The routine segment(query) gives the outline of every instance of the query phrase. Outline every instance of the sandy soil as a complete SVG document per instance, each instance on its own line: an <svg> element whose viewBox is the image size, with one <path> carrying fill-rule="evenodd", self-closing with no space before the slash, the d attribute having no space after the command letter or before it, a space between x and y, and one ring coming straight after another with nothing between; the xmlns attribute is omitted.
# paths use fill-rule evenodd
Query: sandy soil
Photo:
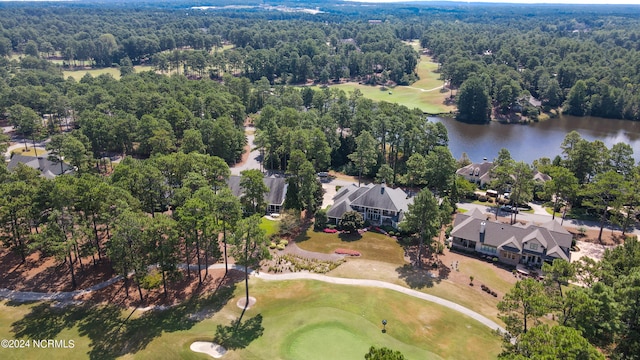
<svg viewBox="0 0 640 360"><path fill-rule="evenodd" d="M195 352L208 354L214 358L220 358L226 354L226 349L220 345L215 343L202 341L198 341L190 344L190 349Z"/></svg>

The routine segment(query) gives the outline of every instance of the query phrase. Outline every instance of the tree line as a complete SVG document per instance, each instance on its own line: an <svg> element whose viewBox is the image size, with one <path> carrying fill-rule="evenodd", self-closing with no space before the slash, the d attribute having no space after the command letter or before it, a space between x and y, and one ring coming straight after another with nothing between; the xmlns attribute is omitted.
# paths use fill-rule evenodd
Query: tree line
<svg viewBox="0 0 640 360"><path fill-rule="evenodd" d="M112 177L107 177L88 171L80 170L75 174L65 174L50 180L42 177L38 171L21 164L10 173L3 165L0 183L0 192L3 196L0 206L0 221L3 246L16 253L25 263L31 253L37 252L44 256L51 256L68 267L72 288L77 287L76 274L108 259L114 272L123 276L127 285L130 275L142 298L142 288L162 286L166 297L168 284L179 279L179 264L186 264L186 277L197 276L199 284L204 280L200 268L206 269L204 277L208 274L208 265L218 262L222 257L227 265L227 244L237 264L250 266L266 255L266 237L257 224L263 209L260 205L267 190L259 170L248 170L242 174L241 184L246 194L240 198L233 195L226 184L230 170L222 159L208 155L180 152L144 160L127 158L115 168ZM197 264L194 276L193 263Z"/></svg>
<svg viewBox="0 0 640 360"><path fill-rule="evenodd" d="M586 257L577 262L568 263L562 260L556 260L551 264L544 264L542 270L545 274L545 281L539 282L530 278L517 282L498 304L501 319L506 323L507 334L500 359L551 358L578 359L605 359L604 355L612 359L637 359L639 355L640 337L638 331L638 319L640 284L638 267L640 253L638 240L630 237L624 245L606 250L602 260L597 262Z"/></svg>

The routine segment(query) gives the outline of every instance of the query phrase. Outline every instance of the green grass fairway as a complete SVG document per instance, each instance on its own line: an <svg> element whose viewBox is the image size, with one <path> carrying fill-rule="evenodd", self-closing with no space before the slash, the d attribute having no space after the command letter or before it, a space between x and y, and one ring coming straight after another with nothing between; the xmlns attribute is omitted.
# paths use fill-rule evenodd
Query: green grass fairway
<svg viewBox="0 0 640 360"><path fill-rule="evenodd" d="M63 75L65 79L72 77L77 81L81 80L84 75L88 73L95 77L99 76L103 74L108 74L112 75L116 79L120 79L120 70L116 68L99 68L101 69L79 70L67 71L63 71ZM153 71L153 66L134 66L135 73L136 72Z"/></svg>
<svg viewBox="0 0 640 360"><path fill-rule="evenodd" d="M400 86L383 90L380 86L372 86L353 83L339 84L330 86L342 89L348 93L352 92L356 89L360 90L364 97L377 101L385 101L395 103L406 106L411 109L417 108L427 113L432 114L448 113L454 110L455 106L449 106L444 104L445 99L449 96L449 91L441 92L439 88L443 85L443 81L439 79L440 74L434 72L438 67L429 56L422 55L416 69L418 75L420 80L409 86Z"/></svg>
<svg viewBox="0 0 640 360"><path fill-rule="evenodd" d="M272 359L361 359L371 345L384 346L402 352L407 359L494 359L500 351L501 341L489 328L452 310L389 290L352 286L335 285L314 281L293 281L273 282L251 279L250 284L250 295L256 297L257 304L245 312L241 326L232 338L237 347L229 351L223 358L231 360ZM7 339L18 339L16 331L40 338L75 340L74 349L0 349L1 359L59 359L116 358L123 347L130 350L122 359L208 359L205 355L193 353L189 349L190 343L201 340L210 341L219 335L219 327L230 329L229 325L239 317L243 309L236 307L236 300L244 295L244 286L239 283L231 297L219 296L194 307L185 306L157 312L137 313L127 320L129 313L110 306L80 309L49 310L38 303L30 305L9 305L5 302L0 303L0 337ZM188 321L189 313L196 312L205 305L214 307L221 298L223 306L210 317L200 321ZM387 319L387 333L382 333L381 319ZM106 348L104 353L96 348Z"/></svg>
<svg viewBox="0 0 640 360"><path fill-rule="evenodd" d="M420 80L411 85L412 87L419 88L426 90L430 90L439 87L443 86L443 81L439 79L440 74L434 72L438 67L436 63L432 62L431 58L426 56L421 56L421 57L416 70ZM439 95L440 92L436 90Z"/></svg>
<svg viewBox="0 0 640 360"><path fill-rule="evenodd" d="M371 232L364 233L361 237L343 234L330 234L322 232L316 232L309 228L305 233L301 234L296 240L296 244L301 248L305 250L324 253L332 253L338 248L344 248L359 251L362 259L375 260L400 265L404 264L404 253L402 248L395 239L379 233Z"/></svg>
<svg viewBox="0 0 640 360"><path fill-rule="evenodd" d="M360 90L364 97L377 101L384 101L396 103L406 106L411 109L417 108L427 113L434 114L443 113L451 111L453 107L444 105L443 102L448 93L442 93L438 90L431 91L427 92L420 89L406 86L400 86L383 91L377 86L362 85L354 83L346 83L348 84L331 85L341 89L348 93L353 92L356 88Z"/></svg>
<svg viewBox="0 0 640 360"><path fill-rule="evenodd" d="M316 281L267 282L254 280L250 285L250 291L258 300L257 305L246 313L244 317L263 316L264 334L245 348L228 353L228 359L362 359L370 346L385 346L401 352L409 359L494 359L500 351L500 339L492 334L491 330L474 321L451 310L389 290L351 286L332 285ZM229 323L229 315L221 313L214 316L213 320ZM382 333L381 319L387 319L387 333ZM236 294L241 297L243 288L239 286ZM234 311L238 314L242 311L236 307Z"/></svg>
<svg viewBox="0 0 640 360"><path fill-rule="evenodd" d="M361 336L353 329L347 328L343 323L337 322L320 322L297 330L287 337L288 343L285 344L285 357L295 359L319 360L328 359L354 359L358 358L367 351L368 343L367 339Z"/></svg>
<svg viewBox="0 0 640 360"><path fill-rule="evenodd" d="M307 319L313 319L312 323L296 329L286 336L281 347L281 354L284 359L324 360L325 359L342 360L361 359L372 345L388 347L400 351L411 358L432 359L441 359L440 356L415 346L409 345L391 336L387 336L381 332L382 325L376 326L356 315L335 309L321 309L322 319L305 312L295 314L296 320L302 320L303 315Z"/></svg>

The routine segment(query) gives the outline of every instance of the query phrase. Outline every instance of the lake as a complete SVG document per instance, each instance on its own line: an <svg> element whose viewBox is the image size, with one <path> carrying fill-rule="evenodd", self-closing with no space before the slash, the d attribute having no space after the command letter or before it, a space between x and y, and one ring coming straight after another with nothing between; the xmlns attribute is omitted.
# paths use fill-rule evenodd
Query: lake
<svg viewBox="0 0 640 360"><path fill-rule="evenodd" d="M640 122L590 117L562 116L533 124L504 124L493 122L489 124L479 125L463 123L449 118L429 117L430 121L443 123L448 130L449 142L449 147L453 156L458 160L465 151L473 162L481 162L485 156L490 162L497 157L498 151L502 148L508 149L514 160L529 163L542 157L553 159L556 155L561 155L560 145L568 133L575 129L584 139L591 141L602 140L608 148L619 142L627 143L633 148L635 161L640 161Z"/></svg>

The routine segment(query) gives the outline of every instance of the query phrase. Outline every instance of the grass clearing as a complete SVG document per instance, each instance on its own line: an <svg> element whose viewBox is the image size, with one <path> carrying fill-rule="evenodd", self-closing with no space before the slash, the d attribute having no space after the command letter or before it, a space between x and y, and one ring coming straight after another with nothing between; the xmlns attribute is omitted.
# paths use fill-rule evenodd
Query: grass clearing
<svg viewBox="0 0 640 360"><path fill-rule="evenodd" d="M87 73L93 77L97 77L104 74L108 74L112 76L116 79L120 79L120 70L116 68L102 68L98 69L93 69L71 70L63 71L63 75L65 79L70 77L76 80L76 81L80 81Z"/></svg>
<svg viewBox="0 0 640 360"><path fill-rule="evenodd" d="M323 253L332 253L338 248L345 248L361 252L361 259L380 261L400 265L404 265L404 252L402 248L395 239L385 235L373 232L366 232L362 236L343 234L338 233L334 234L313 231L313 229L308 229L305 233L301 234L296 240L296 244L301 248L305 250Z"/></svg>
<svg viewBox="0 0 640 360"><path fill-rule="evenodd" d="M63 71L63 75L65 79L71 77L77 81L80 81L88 72L92 77L97 77L104 74L109 74L119 81L120 77L120 69L112 67L110 68L89 69L73 70L69 70ZM134 70L136 73L148 71L152 71L155 69L151 66L145 65L140 65L138 66L134 66Z"/></svg>
<svg viewBox="0 0 640 360"><path fill-rule="evenodd" d="M379 86L364 85L351 82L352 83L339 84L330 86L342 89L348 93L352 92L356 89L359 89L365 97L375 101L385 101L395 103L406 106L411 109L417 108L426 113L435 114L448 113L454 110L455 106L445 105L445 101L449 95L449 91L442 92L439 88L443 86L443 82L440 78L440 74L436 73L438 66L429 56L422 55L416 69L418 75L421 79L409 86L397 86L393 88L383 88ZM415 42L417 44L412 43L415 47L420 45Z"/></svg>
<svg viewBox="0 0 640 360"><path fill-rule="evenodd" d="M342 89L348 93L352 92L356 89L360 90L364 97L377 101L384 101L396 103L406 106L411 109L417 108L424 112L433 114L446 113L454 109L454 107L445 105L444 100L449 92L442 93L438 90L431 91L427 92L420 89L404 86L398 86L394 88L390 88L383 91L380 86L375 86L363 85L355 83L344 84L332 85L332 87L336 87Z"/></svg>
<svg viewBox="0 0 640 360"><path fill-rule="evenodd" d="M279 223L278 221L270 220L262 216L261 221L259 227L265 230L267 236L270 236L277 233L279 230Z"/></svg>
<svg viewBox="0 0 640 360"><path fill-rule="evenodd" d="M24 147L18 148L11 151L12 154L17 154L27 156L31 156L35 157L37 151L37 156L42 156L46 153L46 149L40 147L36 147L34 151L34 149L32 145L28 145L28 150L25 150Z"/></svg>

